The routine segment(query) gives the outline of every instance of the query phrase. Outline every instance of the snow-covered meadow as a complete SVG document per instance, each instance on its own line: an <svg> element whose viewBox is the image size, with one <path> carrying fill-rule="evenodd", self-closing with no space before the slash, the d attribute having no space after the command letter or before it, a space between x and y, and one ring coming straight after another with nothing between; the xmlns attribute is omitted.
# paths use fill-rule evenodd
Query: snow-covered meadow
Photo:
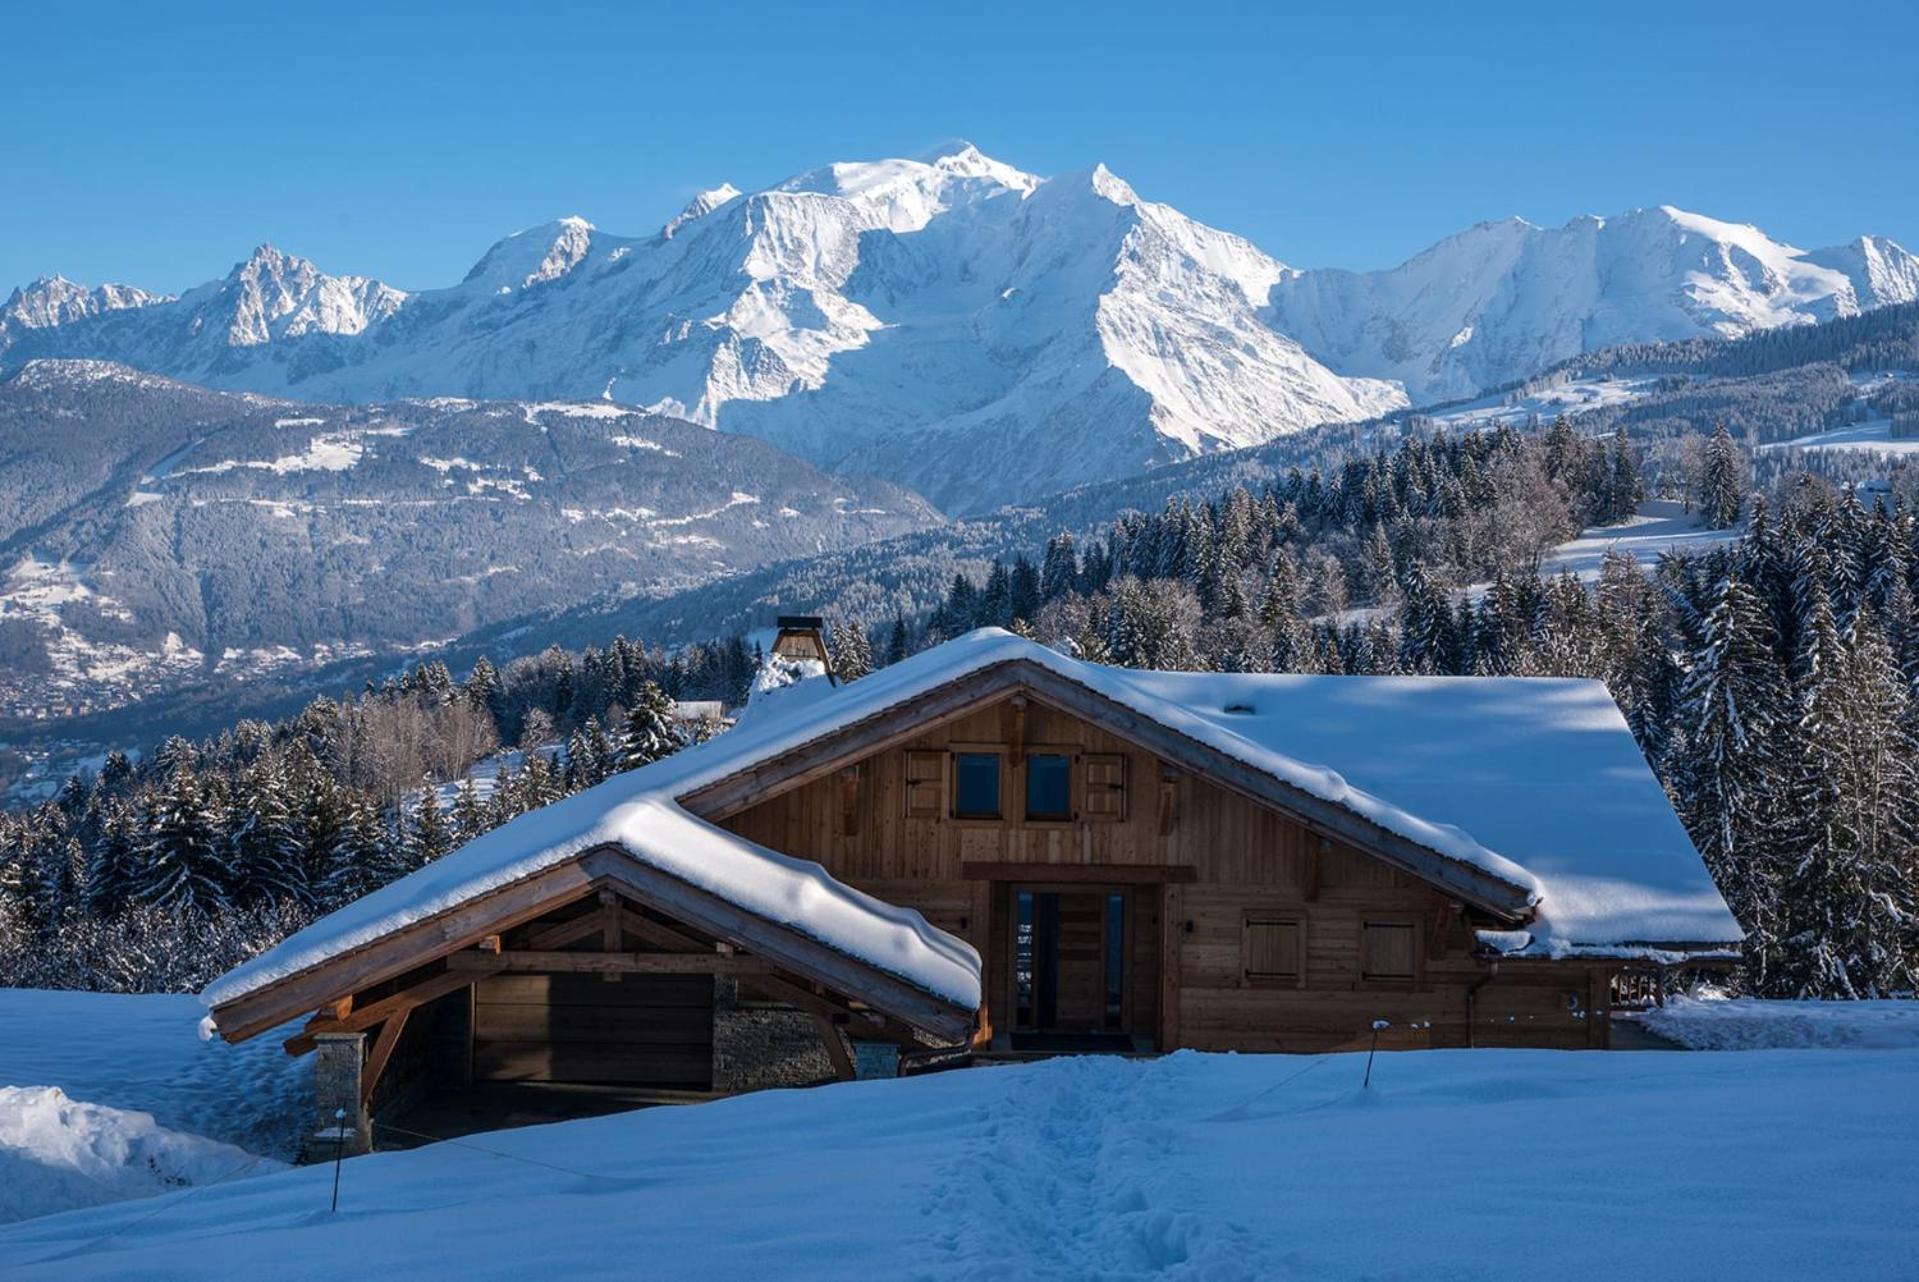
<svg viewBox="0 0 1919 1282"><path fill-rule="evenodd" d="M758 1095L515 1131L347 1162L338 1214L328 1212L331 1169L306 1168L0 1228L0 1257L18 1278L332 1278L353 1259L394 1277L1145 1277L1768 1278L1909 1276L1919 1239L1919 1052L1779 1051L1692 1054L1457 1051L1383 1055L1365 1092L1363 1054L1316 1057L1177 1054L1149 1062L1095 1057Z"/></svg>

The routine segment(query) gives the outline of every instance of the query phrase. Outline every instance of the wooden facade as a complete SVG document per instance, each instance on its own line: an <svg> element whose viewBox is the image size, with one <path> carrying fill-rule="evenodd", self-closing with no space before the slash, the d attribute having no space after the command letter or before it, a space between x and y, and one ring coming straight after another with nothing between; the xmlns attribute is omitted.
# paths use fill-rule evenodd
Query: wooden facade
<svg viewBox="0 0 1919 1282"><path fill-rule="evenodd" d="M1491 961L1476 949L1473 928L1512 924L1354 844L1326 836L1297 814L1244 795L1028 688L1004 690L874 752L769 794L719 819L726 827L771 849L818 861L835 877L886 901L916 908L935 924L970 941L985 960L985 1036L1011 1049L1027 1034L1103 1034L1141 1050L1314 1051L1365 1044L1375 1019L1389 1020L1381 1045L1605 1047L1611 970L1606 962ZM983 757L996 762L998 817L961 806L961 759L975 788ZM1063 758L1070 808L1054 810ZM1044 805L1033 806L1035 787L1049 792Z"/></svg>

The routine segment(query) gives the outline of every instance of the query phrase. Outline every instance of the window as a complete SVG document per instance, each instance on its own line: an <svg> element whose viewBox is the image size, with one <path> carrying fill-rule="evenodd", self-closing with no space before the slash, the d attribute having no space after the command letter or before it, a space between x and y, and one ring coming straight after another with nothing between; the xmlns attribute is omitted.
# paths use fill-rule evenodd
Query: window
<svg viewBox="0 0 1919 1282"><path fill-rule="evenodd" d="M1126 757L1121 754L1086 754L1082 760L1082 795L1081 814L1086 820L1095 822L1124 820L1125 816Z"/></svg>
<svg viewBox="0 0 1919 1282"><path fill-rule="evenodd" d="M965 752L956 754L954 815L963 819L995 819L1000 817L1000 758L998 753L976 753Z"/></svg>
<svg viewBox="0 0 1919 1282"><path fill-rule="evenodd" d="M1363 978L1369 980L1409 981L1415 978L1415 927L1409 923L1387 923L1367 922L1362 925L1361 969Z"/></svg>
<svg viewBox="0 0 1919 1282"><path fill-rule="evenodd" d="M1246 919L1243 946L1243 966L1245 978L1250 981L1277 981L1298 982L1302 971L1302 923L1297 919L1250 916Z"/></svg>
<svg viewBox="0 0 1919 1282"><path fill-rule="evenodd" d="M1061 754L1034 754L1027 757L1026 770L1026 819L1037 821L1063 821L1071 819L1070 792L1071 758Z"/></svg>

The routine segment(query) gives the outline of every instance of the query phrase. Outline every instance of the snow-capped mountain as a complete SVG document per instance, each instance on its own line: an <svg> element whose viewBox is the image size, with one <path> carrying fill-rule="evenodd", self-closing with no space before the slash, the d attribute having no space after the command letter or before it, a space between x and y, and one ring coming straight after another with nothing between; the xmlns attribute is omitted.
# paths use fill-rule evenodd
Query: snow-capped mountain
<svg viewBox="0 0 1919 1282"><path fill-rule="evenodd" d="M1286 274L1271 291L1270 320L1336 370L1398 381L1416 404L1463 396L1522 378L1583 351L1619 343L1740 335L1781 325L1811 322L1919 299L1919 259L1888 239L1872 237L1809 253L1770 239L1754 226L1728 223L1665 206L1605 218L1584 216L1552 230L1515 219L1484 223L1457 234L1394 269L1370 273L1318 270Z"/></svg>
<svg viewBox="0 0 1919 1282"><path fill-rule="evenodd" d="M608 398L763 438L827 466L864 469L917 485L948 506L965 508L1134 471L1158 461L1251 443L1322 420L1362 418L1404 402L1392 386L1333 374L1260 318L1267 290L1287 269L1246 242L1140 198L1104 168L1045 181L957 144L920 159L830 165L745 196L726 185L702 194L655 236L617 237L570 218L510 237L489 250L459 286L409 295L360 277L328 277L303 261L263 251L223 281L141 309L137 326L82 318L51 328L0 328L0 359L12 366L34 354L112 358L209 385L311 399L367 401L412 394Z"/></svg>
<svg viewBox="0 0 1919 1282"><path fill-rule="evenodd" d="M1516 220L1473 227L1390 272L1295 271L1245 241L1145 199L1103 166L1043 180L956 143L918 159L832 164L746 195L728 184L701 193L655 234L617 237L571 217L506 237L454 287L407 294L366 277L334 276L266 247L224 279L171 299L43 282L0 309L0 371L41 355L107 358L216 387L310 400L364 402L428 395L611 400L762 438L828 469L871 472L913 486L953 511L981 508L1216 450L1252 445L1318 422L1358 419L1519 379L1600 344L1725 334L1840 315L1919 296L1919 259L1883 238L1805 254L1749 228L1664 208L1544 229Z"/></svg>

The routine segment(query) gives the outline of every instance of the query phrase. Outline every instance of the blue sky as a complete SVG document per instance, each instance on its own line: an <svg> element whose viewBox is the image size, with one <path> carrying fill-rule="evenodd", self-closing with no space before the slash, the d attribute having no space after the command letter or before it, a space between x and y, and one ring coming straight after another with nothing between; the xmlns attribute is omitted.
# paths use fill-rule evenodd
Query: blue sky
<svg viewBox="0 0 1919 1282"><path fill-rule="evenodd" d="M501 234L574 211L617 233L651 231L697 189L727 180L749 189L831 160L914 154L953 136L1042 175L1107 164L1149 198L1169 202L1298 266L1386 267L1471 222L1517 213L1540 223L1664 202L1759 226L1808 248L1873 230L1918 248L1919 4L1806 4L1408 5L1044 4L402 4L38 4L9 6L0 138L0 289L47 272L174 290L221 274L262 239L316 259L325 270L373 274L410 289L452 283Z"/></svg>

